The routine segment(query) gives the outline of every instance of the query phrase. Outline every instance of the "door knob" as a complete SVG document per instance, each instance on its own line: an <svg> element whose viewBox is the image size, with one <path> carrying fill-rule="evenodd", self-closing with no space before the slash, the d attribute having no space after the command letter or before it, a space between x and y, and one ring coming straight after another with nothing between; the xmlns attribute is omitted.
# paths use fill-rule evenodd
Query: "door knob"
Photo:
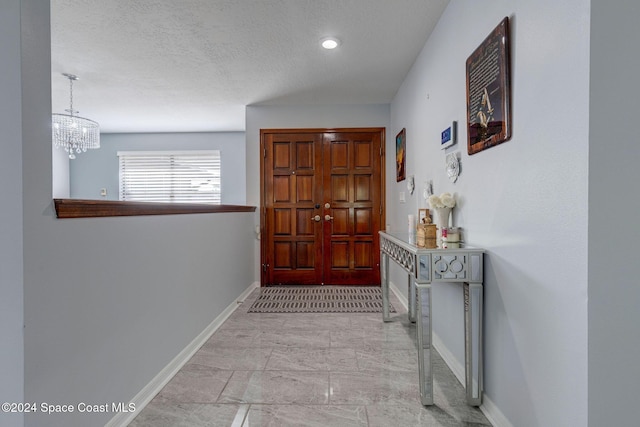
<svg viewBox="0 0 640 427"><path fill-rule="evenodd" d="M321 221L321 217L320 215L316 215L310 219L313 221L319 222Z"/></svg>
<svg viewBox="0 0 640 427"><path fill-rule="evenodd" d="M335 218L329 215L325 215L324 219L326 220L324 221L329 221L334 219Z"/></svg>
<svg viewBox="0 0 640 427"><path fill-rule="evenodd" d="M324 207L326 208L324 209L329 209L331 207L330 203L326 202L328 203L325 203Z"/></svg>

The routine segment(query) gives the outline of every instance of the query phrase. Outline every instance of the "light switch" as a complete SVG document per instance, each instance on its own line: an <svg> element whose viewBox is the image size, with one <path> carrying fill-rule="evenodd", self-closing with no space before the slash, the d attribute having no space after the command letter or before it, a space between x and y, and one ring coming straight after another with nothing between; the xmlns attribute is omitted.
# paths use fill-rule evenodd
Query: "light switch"
<svg viewBox="0 0 640 427"><path fill-rule="evenodd" d="M406 192L400 192L399 195L399 200L401 203L405 203L406 202L405 193Z"/></svg>
<svg viewBox="0 0 640 427"><path fill-rule="evenodd" d="M106 197L107 195L107 189L105 188L101 188L100 193L100 194L102 197Z"/></svg>

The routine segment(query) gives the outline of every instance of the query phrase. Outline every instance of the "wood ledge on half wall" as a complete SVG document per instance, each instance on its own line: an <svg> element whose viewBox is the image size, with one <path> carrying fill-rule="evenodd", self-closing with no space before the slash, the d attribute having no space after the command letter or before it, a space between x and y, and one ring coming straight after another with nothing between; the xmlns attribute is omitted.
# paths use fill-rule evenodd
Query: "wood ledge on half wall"
<svg viewBox="0 0 640 427"><path fill-rule="evenodd" d="M198 204L176 203L138 202L124 201L77 199L53 199L57 218L78 218L101 217L124 216L163 215L169 215L203 213L255 212L256 206Z"/></svg>

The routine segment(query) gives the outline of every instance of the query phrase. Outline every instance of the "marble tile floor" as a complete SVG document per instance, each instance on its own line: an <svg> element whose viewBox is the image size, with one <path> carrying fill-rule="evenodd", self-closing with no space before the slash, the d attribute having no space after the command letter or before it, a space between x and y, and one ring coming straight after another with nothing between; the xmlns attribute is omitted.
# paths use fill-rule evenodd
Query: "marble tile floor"
<svg viewBox="0 0 640 427"><path fill-rule="evenodd" d="M381 314L365 313L343 313L259 314L246 312L261 290L256 289L129 425L136 427L191 427L208 426L223 427L292 426L334 427L491 426L489 422L479 409L467 405L463 387L436 352L434 358L434 382L435 406L425 407L420 404L415 333L416 327L407 321L406 312L395 296L391 294L391 302L398 311L389 323L382 323Z"/></svg>

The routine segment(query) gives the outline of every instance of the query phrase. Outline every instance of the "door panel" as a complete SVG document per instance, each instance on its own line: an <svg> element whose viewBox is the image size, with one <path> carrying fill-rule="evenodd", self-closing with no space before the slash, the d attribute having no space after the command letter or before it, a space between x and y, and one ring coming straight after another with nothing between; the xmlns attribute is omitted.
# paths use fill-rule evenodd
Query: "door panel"
<svg viewBox="0 0 640 427"><path fill-rule="evenodd" d="M383 192L382 129L348 130L337 132L307 131L261 131L264 156L262 163L262 230L261 259L263 266L262 284L379 284L379 243L378 232L383 221Z"/></svg>
<svg viewBox="0 0 640 427"><path fill-rule="evenodd" d="M322 222L317 222L311 218L322 213L315 206L315 201L321 198L320 194L322 181L318 179L322 153L318 151L322 140L315 134L299 134L277 135L265 135L264 143L265 157L263 164L265 188L263 199L265 214L265 240L262 247L262 257L267 283L280 284L314 284L322 282Z"/></svg>
<svg viewBox="0 0 640 427"><path fill-rule="evenodd" d="M379 268L379 232L382 208L381 191L381 140L379 132L337 132L324 134L323 150L325 154L323 164L325 185L323 194L325 202L330 204L329 212L324 212L331 217L329 226L325 226L324 240L325 256L329 261L324 266L324 284L376 284L380 283Z"/></svg>

